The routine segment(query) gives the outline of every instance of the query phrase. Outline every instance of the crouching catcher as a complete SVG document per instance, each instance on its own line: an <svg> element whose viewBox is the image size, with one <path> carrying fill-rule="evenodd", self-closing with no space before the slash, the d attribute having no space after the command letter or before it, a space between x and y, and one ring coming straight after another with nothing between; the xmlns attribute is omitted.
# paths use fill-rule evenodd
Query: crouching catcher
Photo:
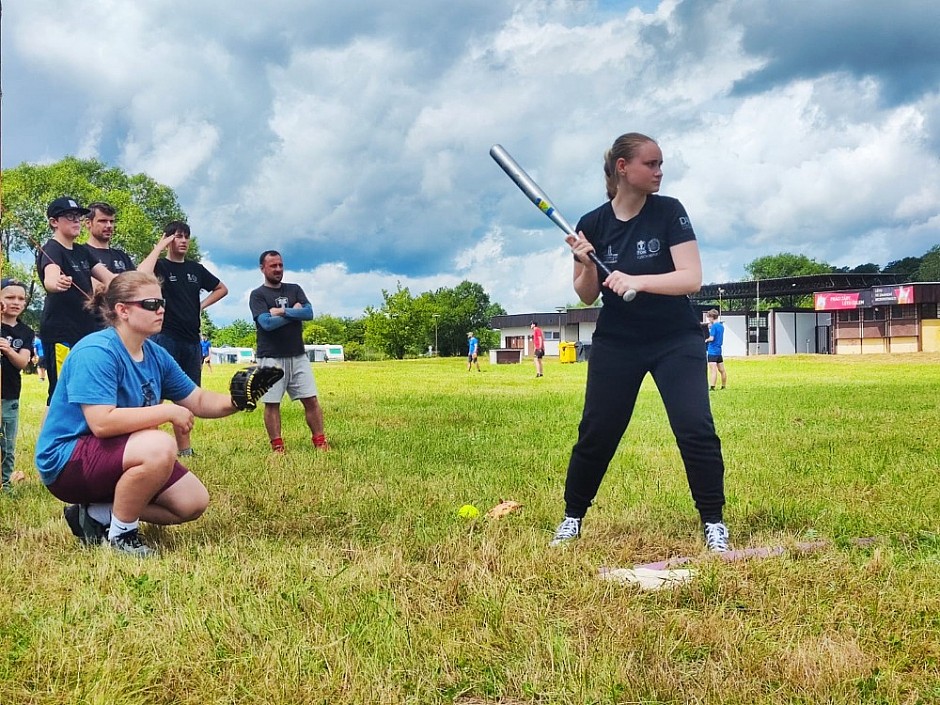
<svg viewBox="0 0 940 705"><path fill-rule="evenodd" d="M43 482L54 496L67 503L63 514L73 534L84 544L105 543L116 551L144 558L156 552L138 537L139 521L163 525L179 524L197 519L208 506L209 493L199 479L178 461L175 437L158 427L169 422L175 430L191 431L195 418L220 418L250 407L279 376L278 372L257 368L236 373L232 396L199 389L165 350L147 338L161 330L165 305L158 280L151 274L138 271L120 274L92 301L110 326L85 337L74 346L64 365L36 446L36 464ZM163 405L164 398L177 403Z"/></svg>

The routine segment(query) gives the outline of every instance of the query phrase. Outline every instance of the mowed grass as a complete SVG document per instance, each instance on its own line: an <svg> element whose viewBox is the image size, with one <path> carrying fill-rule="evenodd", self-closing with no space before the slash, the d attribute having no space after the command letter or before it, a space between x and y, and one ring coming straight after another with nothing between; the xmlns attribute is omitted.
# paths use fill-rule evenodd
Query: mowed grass
<svg viewBox="0 0 940 705"><path fill-rule="evenodd" d="M336 703L940 703L940 434L938 430L939 355L896 356L751 358L728 361L730 388L711 397L726 460L727 518L735 547L790 546L805 540L829 540L824 551L743 562L703 561L692 583L654 593L600 580L598 570L702 553L699 528L679 459L656 389L647 383L628 433L585 522L583 539L560 550L547 545L561 514L565 469L580 417L586 367L547 361L545 378L535 380L533 364L491 366L469 373L461 359L315 365L332 452L312 449L299 404L284 404L285 457L270 455L260 412L196 424L192 467L213 493L212 505L199 521L181 527L144 529L162 557L142 562L78 546L62 519L60 504L32 477L11 496L0 497L0 704ZM18 468L29 469L45 388L31 375L24 382ZM467 502L485 511L504 498L520 501L525 509L500 521L460 519L455 511ZM217 367L205 386L223 391L234 368Z"/></svg>

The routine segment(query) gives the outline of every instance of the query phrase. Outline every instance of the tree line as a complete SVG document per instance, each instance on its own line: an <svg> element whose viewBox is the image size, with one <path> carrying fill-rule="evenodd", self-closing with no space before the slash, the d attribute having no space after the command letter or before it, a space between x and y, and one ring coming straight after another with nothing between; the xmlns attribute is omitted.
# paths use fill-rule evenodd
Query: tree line
<svg viewBox="0 0 940 705"><path fill-rule="evenodd" d="M46 291L37 280L32 260L49 235L45 205L61 195L70 195L84 205L102 200L117 208L118 219L112 246L123 248L138 263L150 253L167 222L187 219L174 191L144 174L131 175L94 159L65 158L55 163L42 165L24 163L2 172L2 211L0 215L0 250L4 274L29 283L30 304L21 319L30 326L37 329ZM347 359L405 358L429 353L447 356L466 354L468 331L475 331L483 350L498 345L498 333L489 329L490 317L506 313L499 304L492 303L481 285L466 280L455 287L414 294L399 285L395 291L383 291L383 304L367 308L361 318L346 318L325 314L305 323L303 335L307 344L342 344ZM241 319L219 328L203 310L202 328L216 346L255 347L255 323ZM201 260L196 236L191 241L187 259ZM87 242L86 233L77 242Z"/></svg>
<svg viewBox="0 0 940 705"><path fill-rule="evenodd" d="M46 166L26 163L2 172L2 211L0 215L0 248L4 274L29 282L30 305L22 318L29 325L37 328L45 294L31 263L21 265L14 256L25 254L32 256L49 235L44 205L67 193L84 204L104 200L118 209L118 224L112 244L125 250L138 262L148 255L167 221L187 219L173 190L144 174L131 175L94 159L66 158ZM414 294L399 285L394 291L382 290L383 304L367 308L360 318L345 318L327 314L318 316L304 325L304 340L309 344L343 344L347 359L403 358L429 354L448 356L466 354L468 331L475 332L484 351L498 344L498 333L489 329L490 317L507 313L477 283L465 281L455 287ZM881 265L870 263L840 268L799 254L781 253L760 257L744 266L750 280L832 273L900 274L906 281L940 281L940 245L935 245L920 257L907 257ZM203 311L203 329L218 346L255 347L255 325L242 318L218 328ZM197 238L193 237L187 259L201 260ZM806 297L776 303L794 306L807 305Z"/></svg>
<svg viewBox="0 0 940 705"><path fill-rule="evenodd" d="M906 282L940 282L940 245L935 245L920 257L907 257L889 262L883 266L873 263L867 263L851 267L836 267L824 262L803 255L785 252L756 258L743 267L749 276L742 281L774 279L835 273L879 274L897 274ZM769 297L761 299L759 307L763 310L780 306L793 307L813 307L811 295L795 295L778 298ZM721 305L727 310L745 310L759 306L756 300L738 300L712 301L715 306Z"/></svg>
<svg viewBox="0 0 940 705"><path fill-rule="evenodd" d="M409 288L399 285L394 291L382 290L383 302L379 307L367 307L362 317L357 318L320 315L305 323L303 331L304 342L308 344L339 344L344 346L344 357L349 360L400 359L431 355L458 356L467 353L467 333L472 331L479 338L482 351L499 345L499 333L490 329L491 317L507 313L502 306L493 302L480 284L465 281L452 288L443 288L412 295ZM238 319L228 326L209 329L210 338L216 346L255 347L255 325L248 320Z"/></svg>

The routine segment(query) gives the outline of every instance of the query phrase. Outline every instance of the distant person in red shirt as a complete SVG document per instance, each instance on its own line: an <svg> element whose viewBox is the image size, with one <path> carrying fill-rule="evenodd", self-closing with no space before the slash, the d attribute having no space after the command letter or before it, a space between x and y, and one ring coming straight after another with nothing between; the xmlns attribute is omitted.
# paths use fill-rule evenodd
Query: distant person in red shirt
<svg viewBox="0 0 940 705"><path fill-rule="evenodd" d="M534 320L530 325L532 332L534 360L537 374L536 375L537 378L543 376L543 364L542 359L545 353L544 336L542 330Z"/></svg>

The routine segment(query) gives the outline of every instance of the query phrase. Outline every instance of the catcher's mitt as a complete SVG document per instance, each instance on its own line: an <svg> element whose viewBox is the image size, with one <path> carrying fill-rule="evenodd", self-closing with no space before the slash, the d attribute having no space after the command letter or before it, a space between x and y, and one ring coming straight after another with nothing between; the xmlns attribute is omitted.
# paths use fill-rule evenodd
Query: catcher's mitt
<svg viewBox="0 0 940 705"><path fill-rule="evenodd" d="M281 368L273 366L252 366L235 372L231 380L229 387L233 406L240 410L252 411L256 408L258 400L277 382L284 376L284 372Z"/></svg>

